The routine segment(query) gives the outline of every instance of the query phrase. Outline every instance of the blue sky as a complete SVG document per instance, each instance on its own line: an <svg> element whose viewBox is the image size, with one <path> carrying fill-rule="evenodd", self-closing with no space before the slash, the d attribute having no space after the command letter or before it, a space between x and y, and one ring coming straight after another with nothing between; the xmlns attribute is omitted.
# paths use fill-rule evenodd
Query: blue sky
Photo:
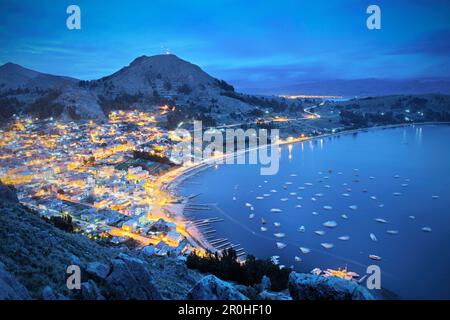
<svg viewBox="0 0 450 320"><path fill-rule="evenodd" d="M94 79L115 72L138 56L160 54L165 48L184 59L199 65L209 73L242 87L280 86L312 79L402 78L450 77L450 2L445 0L412 0L408 1L390 0L328 0L324 1L252 0L203 0L176 1L172 0L123 1L65 0L0 0L0 63L13 62L44 72L71 76L83 79ZM366 9L369 4L380 5L382 13L382 30L368 30L366 26ZM66 27L66 9L72 3L81 7L82 29L69 31Z"/></svg>

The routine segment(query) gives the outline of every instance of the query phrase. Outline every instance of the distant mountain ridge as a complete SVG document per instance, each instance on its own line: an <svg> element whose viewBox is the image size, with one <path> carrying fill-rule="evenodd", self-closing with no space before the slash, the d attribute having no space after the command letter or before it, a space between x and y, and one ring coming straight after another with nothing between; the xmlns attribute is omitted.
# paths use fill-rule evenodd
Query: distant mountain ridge
<svg viewBox="0 0 450 320"><path fill-rule="evenodd" d="M60 87L78 82L78 80L74 78L52 75L38 72L13 63L6 63L0 67L0 90L16 89L21 88L35 88L46 89Z"/></svg>
<svg viewBox="0 0 450 320"><path fill-rule="evenodd" d="M251 92L255 94L299 95L323 95L332 96L355 97L380 96L401 94L410 95L414 95L434 93L439 94L450 94L450 79L433 78L415 79L383 79L369 78L365 79L344 80L340 79L334 80L318 80L304 81L294 84L280 87L264 88L247 88L241 89L245 92Z"/></svg>

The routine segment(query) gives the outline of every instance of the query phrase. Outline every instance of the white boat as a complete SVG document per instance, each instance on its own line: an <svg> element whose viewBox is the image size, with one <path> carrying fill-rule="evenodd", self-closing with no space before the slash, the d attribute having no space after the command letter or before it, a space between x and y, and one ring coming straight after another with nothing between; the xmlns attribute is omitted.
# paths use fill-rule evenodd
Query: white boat
<svg viewBox="0 0 450 320"><path fill-rule="evenodd" d="M293 173L294 174L290 174L291 177L297 177L297 174Z"/></svg>
<svg viewBox="0 0 450 320"><path fill-rule="evenodd" d="M376 255L370 254L369 257L370 259L378 261L381 260L381 257Z"/></svg>
<svg viewBox="0 0 450 320"><path fill-rule="evenodd" d="M344 219L348 219L348 216L346 214L342 214L341 217Z"/></svg>
<svg viewBox="0 0 450 320"><path fill-rule="evenodd" d="M305 228L303 225L299 227L298 231L304 233L305 232Z"/></svg>
<svg viewBox="0 0 450 320"><path fill-rule="evenodd" d="M269 212L276 213L282 212L282 210L278 208L273 208L269 210L271 211Z"/></svg>
<svg viewBox="0 0 450 320"><path fill-rule="evenodd" d="M275 255L270 258L270 259L273 264L278 265L279 263L279 256Z"/></svg>
<svg viewBox="0 0 450 320"><path fill-rule="evenodd" d="M312 186L313 184L309 182L305 182L307 183L304 183L304 185L308 186Z"/></svg>
<svg viewBox="0 0 450 320"><path fill-rule="evenodd" d="M285 243L281 242L276 242L277 247L278 249L282 249L286 247L287 245Z"/></svg>
<svg viewBox="0 0 450 320"><path fill-rule="evenodd" d="M425 232L430 232L433 230L429 227L423 227L421 230Z"/></svg>
<svg viewBox="0 0 450 320"><path fill-rule="evenodd" d="M305 247L301 247L299 248L300 250L303 254L308 254L310 251L310 249Z"/></svg>
<svg viewBox="0 0 450 320"><path fill-rule="evenodd" d="M407 187L409 185L405 183L400 185L403 187Z"/></svg>
<svg viewBox="0 0 450 320"><path fill-rule="evenodd" d="M318 214L315 210L314 212L313 210L312 215L318 215Z"/></svg>
<svg viewBox="0 0 450 320"><path fill-rule="evenodd" d="M316 193L315 196L318 197L323 197L323 193Z"/></svg>
<svg viewBox="0 0 450 320"><path fill-rule="evenodd" d="M257 196L256 199L258 200L262 200L265 198L262 196Z"/></svg>
<svg viewBox="0 0 450 320"><path fill-rule="evenodd" d="M288 198L282 198L279 200L283 202L288 201Z"/></svg>
<svg viewBox="0 0 450 320"><path fill-rule="evenodd" d="M370 198L373 200L377 200L376 196L371 196Z"/></svg>
<svg viewBox="0 0 450 320"><path fill-rule="evenodd" d="M290 192L289 195L291 196L295 196L298 194L295 192Z"/></svg>
<svg viewBox="0 0 450 320"><path fill-rule="evenodd" d="M280 227L281 225L281 223L277 222L275 222L273 223L275 227Z"/></svg>
<svg viewBox="0 0 450 320"><path fill-rule="evenodd" d="M234 200L232 201L236 201L237 200L236 197L231 198Z"/></svg>
<svg viewBox="0 0 450 320"><path fill-rule="evenodd" d="M371 239L371 240L376 241L378 241L376 236L374 235L376 234L370 233L369 235Z"/></svg>
<svg viewBox="0 0 450 320"><path fill-rule="evenodd" d="M306 188L302 186L301 186L296 189L303 190Z"/></svg>
<svg viewBox="0 0 450 320"><path fill-rule="evenodd" d="M293 183L289 181L284 184L286 185L292 185Z"/></svg>
<svg viewBox="0 0 450 320"><path fill-rule="evenodd" d="M318 275L317 276L321 274L322 272L323 271L319 268L314 268L310 273L314 275Z"/></svg>
<svg viewBox="0 0 450 320"><path fill-rule="evenodd" d="M261 227L260 230L264 232L268 230L266 227Z"/></svg>
<svg viewBox="0 0 450 320"><path fill-rule="evenodd" d="M313 201L314 201L318 200L314 197L311 197L312 202Z"/></svg>
<svg viewBox="0 0 450 320"><path fill-rule="evenodd" d="M400 196L401 194L401 192L396 192L392 193L394 196Z"/></svg>
<svg viewBox="0 0 450 320"><path fill-rule="evenodd" d="M369 176L369 180L370 178L371 180L376 178L373 176Z"/></svg>
<svg viewBox="0 0 450 320"><path fill-rule="evenodd" d="M347 241L351 238L348 236L341 236L337 238L340 240L343 241Z"/></svg>
<svg viewBox="0 0 450 320"><path fill-rule="evenodd" d="M400 175L396 174L397 175L394 175L395 180L396 179L400 178Z"/></svg>
<svg viewBox="0 0 450 320"><path fill-rule="evenodd" d="M313 232L317 233L316 234L321 236L325 234L325 231L319 230L317 230Z"/></svg>
<svg viewBox="0 0 450 320"><path fill-rule="evenodd" d="M357 210L358 209L357 205L350 205L349 208L353 210Z"/></svg>
<svg viewBox="0 0 450 320"><path fill-rule="evenodd" d="M247 202L246 204L245 202L245 206L248 207L252 207L252 204Z"/></svg>
<svg viewBox="0 0 450 320"><path fill-rule="evenodd" d="M329 205L325 205L324 207L323 205L323 209L328 210L332 210L333 208L333 207Z"/></svg>
<svg viewBox="0 0 450 320"><path fill-rule="evenodd" d="M373 220L377 221L375 222L383 223L387 223L387 220L381 218L377 218Z"/></svg>
<svg viewBox="0 0 450 320"><path fill-rule="evenodd" d="M296 262L302 262L302 259L300 257L296 256L294 258Z"/></svg>
<svg viewBox="0 0 450 320"><path fill-rule="evenodd" d="M333 228L337 226L337 222L335 221L327 221L323 223L323 226L329 228Z"/></svg>
<svg viewBox="0 0 450 320"><path fill-rule="evenodd" d="M414 215L410 215L409 218L413 220L415 219L415 216Z"/></svg>
<svg viewBox="0 0 450 320"><path fill-rule="evenodd" d="M278 238L282 238L286 236L285 235L284 233L275 233L274 236Z"/></svg>
<svg viewBox="0 0 450 320"><path fill-rule="evenodd" d="M255 214L253 214L253 213L249 215L249 218L252 219L254 218Z"/></svg>
<svg viewBox="0 0 450 320"><path fill-rule="evenodd" d="M327 184L328 185L324 185L324 187L329 189L330 187L331 189L331 186Z"/></svg>
<svg viewBox="0 0 450 320"><path fill-rule="evenodd" d="M262 195L265 197L269 197L271 195L266 193Z"/></svg>
<svg viewBox="0 0 450 320"><path fill-rule="evenodd" d="M432 199L439 199L439 196L438 195L434 195L433 194Z"/></svg>
<svg viewBox="0 0 450 320"><path fill-rule="evenodd" d="M301 200L304 198L301 196L297 196L296 198L297 200Z"/></svg>
<svg viewBox="0 0 450 320"><path fill-rule="evenodd" d="M299 204L294 207L296 208L301 208L303 207Z"/></svg>
<svg viewBox="0 0 450 320"><path fill-rule="evenodd" d="M342 193L342 196L344 197L348 197L351 195L347 193Z"/></svg>
<svg viewBox="0 0 450 320"><path fill-rule="evenodd" d="M269 191L272 193L276 193L278 191L274 189L273 189Z"/></svg>
<svg viewBox="0 0 450 320"><path fill-rule="evenodd" d="M379 204L378 207L380 208L382 208L386 205L382 204Z"/></svg>
<svg viewBox="0 0 450 320"><path fill-rule="evenodd" d="M325 248L326 249L330 249L334 247L335 246L331 243L321 243L321 246Z"/></svg>
<svg viewBox="0 0 450 320"><path fill-rule="evenodd" d="M386 233L393 235L397 235L399 232L400 231L394 230L387 230Z"/></svg>

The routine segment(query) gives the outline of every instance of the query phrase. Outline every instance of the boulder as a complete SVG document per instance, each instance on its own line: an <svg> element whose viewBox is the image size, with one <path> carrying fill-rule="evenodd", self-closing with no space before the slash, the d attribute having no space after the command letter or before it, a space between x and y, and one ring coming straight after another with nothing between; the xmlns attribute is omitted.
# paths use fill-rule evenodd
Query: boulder
<svg viewBox="0 0 450 320"><path fill-rule="evenodd" d="M90 262L92 263L88 263L86 269L86 273L92 277L98 279L106 279L110 271L110 267L108 265L98 262Z"/></svg>
<svg viewBox="0 0 450 320"><path fill-rule="evenodd" d="M247 300L249 299L240 292L231 284L227 282L221 280L213 275L209 275L204 277L199 281L195 285L188 293L187 298L189 300Z"/></svg>
<svg viewBox="0 0 450 320"><path fill-rule="evenodd" d="M316 275L298 273L292 272L289 276L289 282L288 284L291 297L295 300L373 300L373 297L367 289L352 281L351 281L336 277L328 277Z"/></svg>
<svg viewBox="0 0 450 320"><path fill-rule="evenodd" d="M42 291L42 299L45 300L57 300L57 297L53 290L50 286L46 286Z"/></svg>
<svg viewBox="0 0 450 320"><path fill-rule="evenodd" d="M89 281L81 283L81 296L83 300L105 300L105 299L96 285L92 280L89 280Z"/></svg>
<svg viewBox="0 0 450 320"><path fill-rule="evenodd" d="M0 300L27 300L32 299L26 288L20 283L17 280L12 274L6 271L4 266L0 261Z"/></svg>
<svg viewBox="0 0 450 320"><path fill-rule="evenodd" d="M274 292L265 290L258 294L257 299L258 300L292 300L292 298L289 294L282 292Z"/></svg>
<svg viewBox="0 0 450 320"><path fill-rule="evenodd" d="M130 300L157 300L162 299L161 295L157 289L150 273L142 260L128 256L128 255L122 253L116 258L111 260L111 273L106 277L105 281L108 287L108 291L111 299Z"/></svg>
<svg viewBox="0 0 450 320"><path fill-rule="evenodd" d="M261 282L260 287L262 291L266 290L270 290L271 288L271 282L270 278L265 275L262 278Z"/></svg>

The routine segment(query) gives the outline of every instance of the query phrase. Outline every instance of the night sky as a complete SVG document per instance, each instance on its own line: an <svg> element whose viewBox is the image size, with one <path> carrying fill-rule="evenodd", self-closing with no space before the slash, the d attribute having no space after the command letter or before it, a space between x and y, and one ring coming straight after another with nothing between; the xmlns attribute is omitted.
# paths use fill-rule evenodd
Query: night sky
<svg viewBox="0 0 450 320"><path fill-rule="evenodd" d="M450 77L450 1L348 0L304 1L268 0L222 1L170 0L124 1L62 0L20 1L0 0L0 64L14 62L39 71L88 79L98 78L116 71L139 56L160 54L167 48L179 57L199 65L213 76L224 79L240 87L280 86L310 79L405 78ZM366 9L369 4L380 5L382 13L382 30L368 30L366 26ZM71 4L80 5L82 29L69 31L66 27L66 7Z"/></svg>

